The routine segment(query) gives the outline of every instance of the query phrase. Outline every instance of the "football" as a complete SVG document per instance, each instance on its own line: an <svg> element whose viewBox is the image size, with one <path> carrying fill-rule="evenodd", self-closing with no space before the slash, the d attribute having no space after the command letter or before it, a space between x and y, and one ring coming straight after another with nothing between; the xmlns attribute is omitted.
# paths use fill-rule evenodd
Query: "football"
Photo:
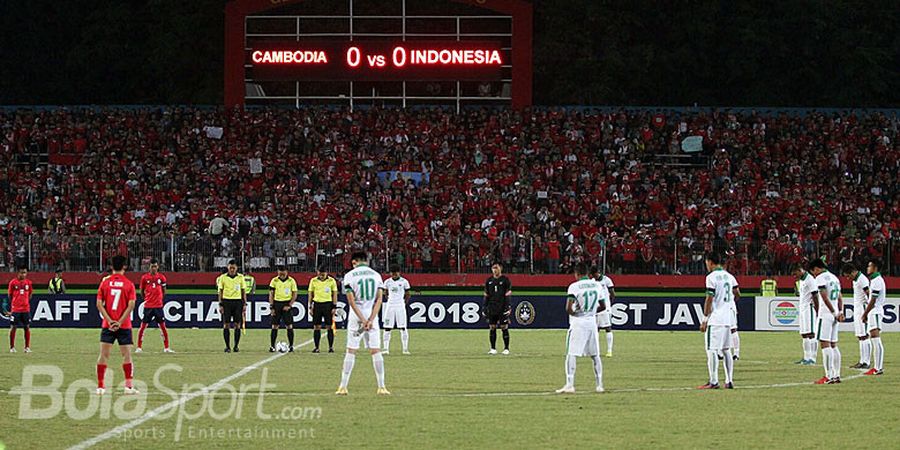
<svg viewBox="0 0 900 450"><path fill-rule="evenodd" d="M276 344L276 350L280 353L285 353L289 351L289 347L287 343L281 341Z"/></svg>

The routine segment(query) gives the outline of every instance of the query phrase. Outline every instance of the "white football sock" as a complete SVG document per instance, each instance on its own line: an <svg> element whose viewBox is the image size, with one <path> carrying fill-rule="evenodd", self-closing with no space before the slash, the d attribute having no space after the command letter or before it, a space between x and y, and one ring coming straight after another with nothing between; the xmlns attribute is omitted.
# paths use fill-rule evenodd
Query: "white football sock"
<svg viewBox="0 0 900 450"><path fill-rule="evenodd" d="M884 348L882 340L879 336L875 338L871 338L873 348L874 358L874 368L878 370L883 370L884 354Z"/></svg>
<svg viewBox="0 0 900 450"><path fill-rule="evenodd" d="M614 342L613 333L611 332L607 332L606 335L607 353L612 353L613 349L613 340Z"/></svg>
<svg viewBox="0 0 900 450"><path fill-rule="evenodd" d="M808 339L802 337L803 360L809 360L810 351L808 341Z"/></svg>
<svg viewBox="0 0 900 450"><path fill-rule="evenodd" d="M567 355L565 362L566 374L566 386L574 386L574 382L576 367L576 357L571 355Z"/></svg>
<svg viewBox="0 0 900 450"><path fill-rule="evenodd" d="M807 338L808 343L810 352L810 356L808 359L814 363L816 363L818 355L818 350L819 346L817 341L813 338Z"/></svg>
<svg viewBox="0 0 900 450"><path fill-rule="evenodd" d="M867 352L869 345L868 340L859 340L859 352L860 356L859 361L860 364L869 364L869 361L867 359Z"/></svg>
<svg viewBox="0 0 900 450"><path fill-rule="evenodd" d="M732 338L733 352L735 356L740 357L740 339L739 334L736 330L733 334L732 332Z"/></svg>
<svg viewBox="0 0 900 450"><path fill-rule="evenodd" d="M401 339L402 347L403 352L404 352L408 351L408 347L409 337L408 330L404 328L400 330Z"/></svg>
<svg viewBox="0 0 900 450"><path fill-rule="evenodd" d="M713 350L707 350L708 360L709 382L714 385L718 384L718 356L717 351Z"/></svg>
<svg viewBox="0 0 900 450"><path fill-rule="evenodd" d="M342 374L341 383L340 385L343 389L347 387L352 373L355 362L355 354L351 353L346 353L345 355Z"/></svg>
<svg viewBox="0 0 900 450"><path fill-rule="evenodd" d="M732 352L729 348L723 351L724 355L724 360L726 383L731 383L733 380L733 372L734 362L732 358Z"/></svg>
<svg viewBox="0 0 900 450"><path fill-rule="evenodd" d="M831 347L825 347L827 348L822 348L823 366L825 370L825 377L829 379L833 378L832 375L832 351Z"/></svg>
<svg viewBox="0 0 900 450"><path fill-rule="evenodd" d="M868 344L866 347L866 358L865 363L870 365L871 367L872 361L872 357L874 349L875 344L872 339L873 338L871 338L866 341Z"/></svg>
<svg viewBox="0 0 900 450"><path fill-rule="evenodd" d="M602 376L602 364L601 359L599 355L593 355L592 358L596 385L599 389L603 387Z"/></svg>
<svg viewBox="0 0 900 450"><path fill-rule="evenodd" d="M373 366L376 376L377 384L379 388L385 388L385 373L383 355L379 352L372 355Z"/></svg>
<svg viewBox="0 0 900 450"><path fill-rule="evenodd" d="M838 347L832 347L832 359L833 373L833 377L840 378L841 374L842 355Z"/></svg>
<svg viewBox="0 0 900 450"><path fill-rule="evenodd" d="M387 329L385 329L383 333L383 350L385 351L389 351L390 342L391 336L391 330Z"/></svg>

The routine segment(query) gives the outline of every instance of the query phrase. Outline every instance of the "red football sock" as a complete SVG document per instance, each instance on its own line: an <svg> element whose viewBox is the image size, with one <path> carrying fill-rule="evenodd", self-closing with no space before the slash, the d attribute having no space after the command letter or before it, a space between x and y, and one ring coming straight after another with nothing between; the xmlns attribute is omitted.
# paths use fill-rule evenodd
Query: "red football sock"
<svg viewBox="0 0 900 450"><path fill-rule="evenodd" d="M132 381L133 377L133 363L126 363L122 365L122 366L125 377L125 386L129 388L133 387Z"/></svg>
<svg viewBox="0 0 900 450"><path fill-rule="evenodd" d="M98 384L98 388L104 388L105 386L104 380L107 367L107 365L103 364L97 364L96 368Z"/></svg>
<svg viewBox="0 0 900 450"><path fill-rule="evenodd" d="M10 349L15 348L16 330L15 328L10 328L9 337L10 345Z"/></svg>
<svg viewBox="0 0 900 450"><path fill-rule="evenodd" d="M164 348L168 349L169 347L169 339L166 326L164 323L160 323L159 326L160 331L164 341Z"/></svg>
<svg viewBox="0 0 900 450"><path fill-rule="evenodd" d="M30 348L30 344L31 338L30 328L25 328L24 330L25 342L25 346L26 348Z"/></svg>
<svg viewBox="0 0 900 450"><path fill-rule="evenodd" d="M146 327L147 329L147 325L146 323L142 323L139 330L138 342L137 347L140 348L142 347L143 338Z"/></svg>

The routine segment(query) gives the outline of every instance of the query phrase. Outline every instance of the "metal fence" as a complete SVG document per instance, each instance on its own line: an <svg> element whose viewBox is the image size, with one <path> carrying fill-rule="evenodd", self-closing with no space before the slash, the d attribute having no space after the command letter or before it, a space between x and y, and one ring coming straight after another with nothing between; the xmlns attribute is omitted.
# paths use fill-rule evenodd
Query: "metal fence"
<svg viewBox="0 0 900 450"><path fill-rule="evenodd" d="M579 240L565 236L550 240L507 232L495 236L463 234L459 236L441 235L425 240L400 239L372 233L349 242L338 236L301 237L285 236L217 237L193 234L185 236L62 236L51 234L12 235L0 239L0 271L11 271L21 264L33 271L101 272L113 255L127 256L132 270L146 270L151 260L156 259L164 270L172 272L212 272L224 270L229 260L235 259L244 272L270 272L282 264L293 272L311 272L320 267L332 273L342 273L350 268L350 256L357 251L368 252L373 269L384 272L395 266L405 273L488 273L493 262L502 262L507 273L541 274L569 272L575 263L586 262L601 268L607 274L705 274L704 256L711 251L725 253L730 271L742 275L787 275L794 264L812 257L824 257L836 271L846 262L862 268L869 259L881 259L884 274L900 275L900 249L895 239L839 242L793 241L787 238L760 240L734 239L730 241L664 237L627 240L620 237Z"/></svg>

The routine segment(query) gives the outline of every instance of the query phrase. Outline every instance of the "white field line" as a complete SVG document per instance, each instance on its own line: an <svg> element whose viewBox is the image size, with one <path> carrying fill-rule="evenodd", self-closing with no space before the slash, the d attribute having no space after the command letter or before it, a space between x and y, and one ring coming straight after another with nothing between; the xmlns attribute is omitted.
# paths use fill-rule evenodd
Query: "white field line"
<svg viewBox="0 0 900 450"><path fill-rule="evenodd" d="M147 421L164 413L173 408L179 407L189 401L217 390L226 384L260 367L287 355L287 353L278 353L244 368L237 372L199 390L160 406L131 421L116 427L71 447L70 450L79 450L86 449L114 437L119 436L123 433L146 422ZM313 342L311 339L300 344L298 347L302 347Z"/></svg>

